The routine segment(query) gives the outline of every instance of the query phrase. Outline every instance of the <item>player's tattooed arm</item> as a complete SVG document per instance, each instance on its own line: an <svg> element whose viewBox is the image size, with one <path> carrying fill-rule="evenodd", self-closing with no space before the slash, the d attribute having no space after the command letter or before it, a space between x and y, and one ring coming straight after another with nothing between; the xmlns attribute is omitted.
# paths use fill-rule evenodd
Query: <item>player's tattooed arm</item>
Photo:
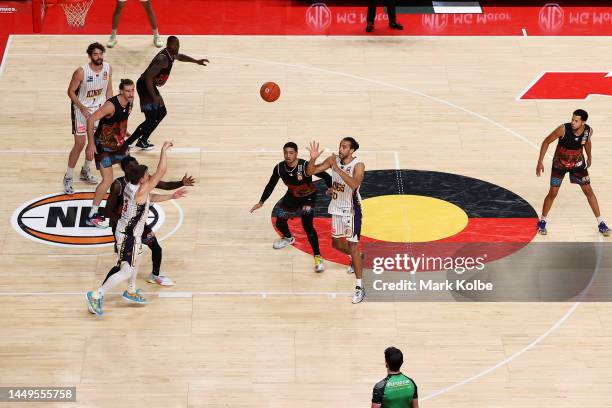
<svg viewBox="0 0 612 408"><path fill-rule="evenodd" d="M565 130L564 125L560 125L544 139L541 145L538 161L536 168L536 175L539 177L544 171L543 160L549 145L556 140L564 136Z"/></svg>
<svg viewBox="0 0 612 408"><path fill-rule="evenodd" d="M197 63L195 64L206 66L206 65L211 62L207 59L195 59L186 55L182 54L177 54L175 58L179 61L184 62Z"/></svg>
<svg viewBox="0 0 612 408"><path fill-rule="evenodd" d="M104 117L109 117L113 115L115 111L114 106L112 102L107 101L97 110L91 115L87 119L87 137L88 143L86 149L86 159L90 161L94 159L94 155L96 151L95 143L94 138L94 129L95 123Z"/></svg>

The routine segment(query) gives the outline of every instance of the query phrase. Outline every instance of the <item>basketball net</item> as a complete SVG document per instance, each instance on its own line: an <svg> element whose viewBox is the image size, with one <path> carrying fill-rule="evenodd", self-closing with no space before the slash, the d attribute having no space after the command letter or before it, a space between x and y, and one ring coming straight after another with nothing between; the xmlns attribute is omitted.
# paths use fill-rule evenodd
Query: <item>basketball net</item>
<svg viewBox="0 0 612 408"><path fill-rule="evenodd" d="M60 2L61 6L65 13L68 25L72 27L80 28L85 26L85 22L87 13L89 9L93 2L93 0L65 0Z"/></svg>

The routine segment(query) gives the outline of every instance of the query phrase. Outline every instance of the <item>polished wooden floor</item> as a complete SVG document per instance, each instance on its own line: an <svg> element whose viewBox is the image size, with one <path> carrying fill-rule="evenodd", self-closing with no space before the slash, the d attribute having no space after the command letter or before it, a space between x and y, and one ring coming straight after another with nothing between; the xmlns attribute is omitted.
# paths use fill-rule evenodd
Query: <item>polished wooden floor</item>
<svg viewBox="0 0 612 408"><path fill-rule="evenodd" d="M152 300L145 308L126 307L116 296L108 296L104 318L93 318L87 311L82 293L98 284L115 260L110 248L60 248L27 240L12 229L10 221L14 209L34 198L59 191L71 140L66 90L72 70L86 61L86 45L105 38L81 36L12 36L0 78L0 255L0 386L76 385L79 407L123 407L137 404L149 407L369 407L372 385L385 376L383 349L391 344L405 351L404 372L416 380L422 407L609 407L612 370L612 306L604 303L367 303L352 305L348 296L354 283L342 266L330 263L324 274L313 274L311 257L293 248L272 251L271 205L284 192L280 185L262 210L250 215L248 209L257 202L274 164L282 159L281 145L292 139L303 149L312 138L333 150L341 137L352 134L362 145L360 156L368 169L424 169L462 174L498 184L521 195L539 211L548 186L549 157L544 178L534 177L538 148L542 138L580 107L587 109L594 130L592 180L603 212L612 222L612 155L610 99L596 96L587 101L515 101L515 97L543 70L607 71L612 64L610 38L468 38L182 37L181 53L211 58L208 68L176 62L170 81L162 90L170 113L151 140L173 139L177 149L170 157L169 179L193 173L198 183L180 203L184 218L177 231L169 235L182 218L176 207L165 202L166 221L157 235L165 237L163 271L177 282L175 287L162 289L143 282L151 264L147 250L139 281ZM581 192L566 181L550 217L548 241L597 241L595 221ZM104 58L113 65L115 88L120 78L137 78L157 51L149 46L150 37L124 37ZM268 104L259 100L259 85L266 81L276 81L284 91L278 103ZM135 153L139 160L154 165L158 153ZM132 130L143 117L136 109L129 121Z"/></svg>

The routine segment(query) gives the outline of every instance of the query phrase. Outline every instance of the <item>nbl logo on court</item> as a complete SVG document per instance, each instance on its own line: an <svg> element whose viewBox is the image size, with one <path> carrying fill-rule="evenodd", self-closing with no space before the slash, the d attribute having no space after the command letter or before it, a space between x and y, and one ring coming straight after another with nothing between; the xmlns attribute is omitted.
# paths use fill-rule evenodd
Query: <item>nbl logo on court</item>
<svg viewBox="0 0 612 408"><path fill-rule="evenodd" d="M94 247L111 245L114 241L111 228L102 229L86 225L86 220L91 208L91 204L94 197L94 192L77 192L73 195L61 194L53 194L39 197L23 205L15 210L11 219L13 228L21 235L31 240L50 245L68 247ZM159 205L151 204L147 222L156 232L165 221L165 212ZM101 207L106 203L102 200Z"/></svg>

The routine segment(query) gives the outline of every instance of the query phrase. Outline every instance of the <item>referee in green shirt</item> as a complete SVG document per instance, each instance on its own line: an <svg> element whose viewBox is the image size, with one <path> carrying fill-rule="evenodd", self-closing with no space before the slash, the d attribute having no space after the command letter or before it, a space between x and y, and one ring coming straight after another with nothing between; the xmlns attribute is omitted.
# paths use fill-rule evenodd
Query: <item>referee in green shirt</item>
<svg viewBox="0 0 612 408"><path fill-rule="evenodd" d="M374 386L371 408L418 408L418 396L417 387L414 381L400 372L400 369L403 363L403 355L401 351L394 347L390 347L385 350L385 358L388 376Z"/></svg>

